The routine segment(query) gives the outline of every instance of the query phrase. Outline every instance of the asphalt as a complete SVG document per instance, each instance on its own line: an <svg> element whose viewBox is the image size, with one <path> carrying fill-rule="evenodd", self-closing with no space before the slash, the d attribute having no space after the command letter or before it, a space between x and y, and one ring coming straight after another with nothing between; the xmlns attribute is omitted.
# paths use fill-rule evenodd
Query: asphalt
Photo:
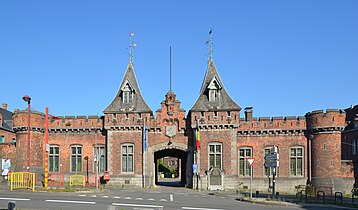
<svg viewBox="0 0 358 210"><path fill-rule="evenodd" d="M178 184L170 185L170 183L162 183L162 185L159 185L153 188L125 188L118 186L114 186L100 187L98 191L102 193L111 193L122 192L128 190L133 191L153 191L165 193L179 193L198 194L218 196L225 197L229 197L240 202L258 203L263 204L269 205L290 206L316 206L323 207L321 206L338 208L343 209L358 209L358 198L354 199L354 204L352 204L352 198L347 197L343 197L343 199L337 199L337 202L335 202L334 198L326 198L324 202L322 198L318 200L313 197L308 197L306 203L306 199L303 195L301 202L295 195L283 194L285 195L279 195L272 199L270 194L260 193L259 194L253 193L251 200L248 192L230 191L201 191L193 189L182 187ZM76 192L97 192L97 189L94 187L88 187L84 188L76 188ZM10 191L10 185L4 182L0 182L0 192L6 192ZM39 188L38 191L44 191L44 188ZM23 192L27 190L21 190Z"/></svg>

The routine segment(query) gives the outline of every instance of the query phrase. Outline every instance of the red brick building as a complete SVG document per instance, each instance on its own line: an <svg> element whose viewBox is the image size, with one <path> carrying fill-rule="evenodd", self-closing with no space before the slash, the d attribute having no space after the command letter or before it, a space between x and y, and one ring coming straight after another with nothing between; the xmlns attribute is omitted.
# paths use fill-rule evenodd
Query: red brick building
<svg viewBox="0 0 358 210"><path fill-rule="evenodd" d="M97 156L100 174L109 170L111 184L122 186L151 187L158 181L157 159L170 156L180 159L181 182L184 186L211 190L220 189L244 189L248 187L251 172L246 158L256 158L253 167L253 190L268 191L273 170L264 166L266 155L271 153L274 145L279 155L279 166L276 171L276 186L278 192L294 192L297 185L311 184L315 186L331 187L335 191L350 192L355 182L358 147L358 106L343 110L311 111L304 116L272 117L254 117L252 106L245 109L241 117L242 109L227 93L213 61L209 59L206 72L199 96L187 115L180 106L180 102L172 90L165 95L160 107L154 115L141 94L134 70L133 62L129 63L114 99L104 110L104 116L69 116L49 119L49 171L63 173L67 177L71 174L94 174L94 158ZM12 127L1 131L0 135L4 135L8 144L0 143L0 158L11 158L14 170L26 170L27 149L27 110L12 112ZM31 132L30 170L43 174L44 160L46 122L44 113L31 110ZM196 150L196 133L200 132L200 149ZM197 173L193 174L193 165L198 166ZM7 141L13 138L17 140Z"/></svg>

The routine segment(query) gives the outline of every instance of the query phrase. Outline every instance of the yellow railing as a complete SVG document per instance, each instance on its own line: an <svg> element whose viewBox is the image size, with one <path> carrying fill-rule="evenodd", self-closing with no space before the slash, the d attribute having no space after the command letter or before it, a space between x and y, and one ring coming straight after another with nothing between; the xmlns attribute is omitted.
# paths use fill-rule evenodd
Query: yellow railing
<svg viewBox="0 0 358 210"><path fill-rule="evenodd" d="M19 189L31 189L33 192L35 189L35 173L27 172L12 172L10 176L10 190Z"/></svg>
<svg viewBox="0 0 358 210"><path fill-rule="evenodd" d="M80 185L81 186L85 186L85 176L83 175L71 175L70 178L70 186Z"/></svg>

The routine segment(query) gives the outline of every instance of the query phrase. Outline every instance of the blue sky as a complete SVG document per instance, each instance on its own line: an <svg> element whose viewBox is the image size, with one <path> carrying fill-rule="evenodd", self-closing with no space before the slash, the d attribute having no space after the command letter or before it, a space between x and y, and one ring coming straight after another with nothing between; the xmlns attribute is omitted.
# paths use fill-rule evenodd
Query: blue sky
<svg viewBox="0 0 358 210"><path fill-rule="evenodd" d="M358 1L354 0L309 0L215 1L184 1L160 0L156 1L80 0L0 0L0 62L1 80L0 103L7 103L9 110L26 109L28 105L21 99L25 95L31 95L33 109L44 112L46 105L54 115L100 115L116 94L129 60L129 33L134 32L136 45L134 61L135 70L142 94L153 112L160 108L160 103L169 89L169 47L172 46L172 65L173 73L172 88L184 109L188 112L198 97L207 66L207 47L205 43L209 37L208 32L212 27L214 46L213 58L221 78L230 96L243 108L249 106L254 106L254 116L260 117L287 116L301 116L312 110L335 108L343 109L358 103L357 85L358 71Z"/></svg>

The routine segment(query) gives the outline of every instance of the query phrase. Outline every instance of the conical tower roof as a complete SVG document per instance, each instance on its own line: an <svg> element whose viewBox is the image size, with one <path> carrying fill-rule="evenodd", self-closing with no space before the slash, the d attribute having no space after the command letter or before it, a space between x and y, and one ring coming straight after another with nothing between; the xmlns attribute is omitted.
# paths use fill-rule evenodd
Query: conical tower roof
<svg viewBox="0 0 358 210"><path fill-rule="evenodd" d="M107 107L104 111L104 113L126 113L130 112L145 113L152 113L152 111L146 103L141 94L134 70L134 67L131 61L128 65L120 86L118 91L115 97L111 103ZM127 92L131 93L127 97L131 100L124 100L124 92Z"/></svg>
<svg viewBox="0 0 358 210"><path fill-rule="evenodd" d="M214 62L211 58L208 63L207 71L206 72L199 96L195 103L191 109L191 111L196 111L194 112L201 111L234 111L234 110L238 111L242 110L240 106L236 104L228 94L223 84L215 66Z"/></svg>

